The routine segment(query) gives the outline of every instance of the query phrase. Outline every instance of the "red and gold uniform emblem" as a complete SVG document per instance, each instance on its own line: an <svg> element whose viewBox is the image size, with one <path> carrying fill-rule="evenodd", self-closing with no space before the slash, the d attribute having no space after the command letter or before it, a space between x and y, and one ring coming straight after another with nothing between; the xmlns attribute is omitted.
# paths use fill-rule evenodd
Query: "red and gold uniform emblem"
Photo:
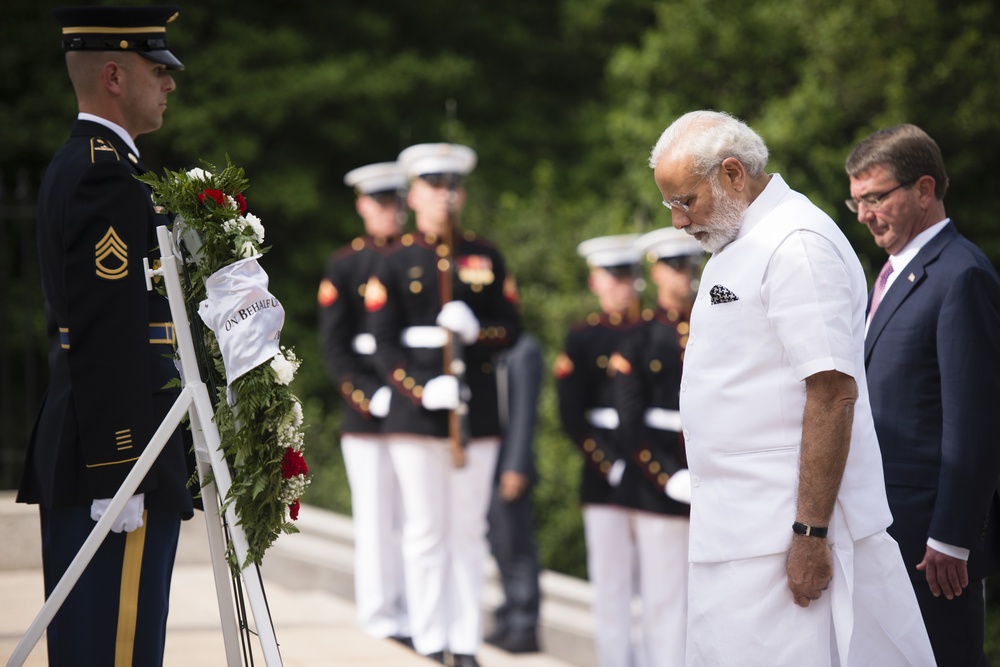
<svg viewBox="0 0 1000 667"><path fill-rule="evenodd" d="M386 304L387 298L387 290L377 277L372 276L369 280L365 289L364 301L365 309L369 312L377 312Z"/></svg>
<svg viewBox="0 0 1000 667"><path fill-rule="evenodd" d="M338 300L339 293L333 283L328 279L323 279L320 284L317 296L318 304L322 307L326 308L334 304Z"/></svg>

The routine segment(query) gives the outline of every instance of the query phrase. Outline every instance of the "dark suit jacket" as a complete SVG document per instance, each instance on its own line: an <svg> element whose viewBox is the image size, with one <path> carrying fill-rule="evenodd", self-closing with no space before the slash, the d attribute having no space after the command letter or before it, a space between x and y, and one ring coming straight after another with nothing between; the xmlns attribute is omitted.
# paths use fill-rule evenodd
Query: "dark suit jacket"
<svg viewBox="0 0 1000 667"><path fill-rule="evenodd" d="M501 395L501 405L505 405L502 416L504 422L503 436L495 474L497 481L504 471L513 471L525 475L533 484L537 479L534 448L535 430L537 421L538 403L542 380L543 362L541 347L536 339L529 334L522 333L515 345L501 355L500 363L507 391L505 404Z"/></svg>
<svg viewBox="0 0 1000 667"><path fill-rule="evenodd" d="M179 389L163 387L178 376L172 357L174 349L164 334L171 319L168 300L156 290L146 289L143 257L154 267L160 260L155 228L170 221L154 211L149 188L134 178L143 171L129 147L111 130L101 124L77 120L66 143L55 155L42 180L39 196L37 237L48 335L50 383L30 441L18 501L55 508L89 504L94 498L110 498L115 494L178 395ZM145 495L146 508L192 513L192 499L186 483L194 467L178 429L139 488Z"/></svg>
<svg viewBox="0 0 1000 667"><path fill-rule="evenodd" d="M866 335L866 365L871 404L883 460L888 498L894 521L888 532L898 541L910 578L922 580L925 575L914 567L923 559L927 537L970 549L969 576L977 580L1000 569L1000 538L997 489L1000 472L1000 444L996 424L997 403L1000 398L1000 280L986 256L949 223L915 256L884 295Z"/></svg>

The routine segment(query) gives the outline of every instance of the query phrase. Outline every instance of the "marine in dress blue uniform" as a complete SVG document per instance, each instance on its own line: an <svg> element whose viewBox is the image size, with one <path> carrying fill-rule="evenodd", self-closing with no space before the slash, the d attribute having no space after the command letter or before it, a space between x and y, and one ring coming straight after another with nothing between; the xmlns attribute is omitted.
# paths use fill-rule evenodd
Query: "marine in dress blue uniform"
<svg viewBox="0 0 1000 667"><path fill-rule="evenodd" d="M49 352L50 383L30 439L18 501L40 505L46 596L50 593L118 489L179 393L164 386L178 376L172 360L174 338L167 298L146 289L143 258L155 265L159 256L154 228L169 221L153 209L150 190L134 178L143 171L134 137L160 127L167 95L175 86L169 71L184 67L166 47L165 26L177 13L177 7L156 6L140 8L73 8L54 11L63 28L63 47L81 111L67 141L52 159L40 186L37 231ZM162 662L170 578L181 520L193 515L193 502L186 484L194 467L180 430L173 435L47 631L49 665L157 665Z"/></svg>
<svg viewBox="0 0 1000 667"><path fill-rule="evenodd" d="M376 416L380 399L387 405L389 389L374 366L375 339L366 323L364 304L365 288L378 260L399 236L406 218L404 203L406 176L395 161L362 166L349 172L343 180L356 191L356 208L363 221L365 233L333 253L329 259L318 292L320 338L325 364L342 400L341 423L341 445L352 496L352 514L355 537L355 603L359 625L371 636L391 637L408 644L410 631L406 607L401 545L402 509L398 484L390 461L387 437L382 434L382 420Z"/></svg>
<svg viewBox="0 0 1000 667"><path fill-rule="evenodd" d="M646 665L667 667L684 663L687 616L687 565L690 489L690 479L687 473L679 410L682 361L689 331L688 322L693 298L692 283L701 249L697 241L677 229L663 228L646 234L636 240L637 252L650 263L649 276L656 289L657 307L642 310L641 324L625 339L611 360L613 397L621 423L622 442L628 443L629 464L621 486L633 495L626 502L640 520L632 530L638 561L639 595L642 601L642 641Z"/></svg>
<svg viewBox="0 0 1000 667"><path fill-rule="evenodd" d="M487 550L487 514L500 435L495 374L498 353L514 344L520 331L516 287L498 250L489 242L454 226L466 196L460 180L474 168L477 156L470 148L451 144L420 144L404 150L398 158L411 180L407 201L415 214L416 232L405 235L382 259L366 289L365 304L376 341L375 364L392 393L383 431L391 435L390 453L401 487L405 510L403 545L408 603L415 650L442 662L447 651L459 667L477 666L475 654L480 642L480 601ZM467 395L470 435L462 467L453 467L449 447L449 410L457 408L463 395ZM466 391L443 369L447 330L463 339ZM450 275L453 300L443 299L441 289Z"/></svg>
<svg viewBox="0 0 1000 667"><path fill-rule="evenodd" d="M560 419L564 430L580 451L585 461L580 486L587 552L588 575L594 591L595 642L601 667L632 666L636 658L631 635L631 609L634 574L632 562L635 554L630 528L632 507L638 500L635 483L640 480L638 467L630 461L630 447L624 440L614 394L612 360L629 336L634 335L640 323L636 282L639 276L639 255L635 245L636 235L619 235L591 239L580 244L578 252L590 266L589 288L599 300L600 312L590 313L585 322L573 326L565 339L563 351L557 356L553 371L556 377Z"/></svg>

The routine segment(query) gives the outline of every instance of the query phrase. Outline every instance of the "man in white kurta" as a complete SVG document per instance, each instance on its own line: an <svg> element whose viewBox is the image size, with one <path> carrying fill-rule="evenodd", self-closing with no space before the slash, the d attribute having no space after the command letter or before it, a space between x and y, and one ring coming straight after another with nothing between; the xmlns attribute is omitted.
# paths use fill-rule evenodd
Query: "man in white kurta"
<svg viewBox="0 0 1000 667"><path fill-rule="evenodd" d="M767 150L759 136L739 120L714 112L691 112L666 129L649 160L675 226L693 234L713 256L706 265L693 311L682 380L680 405L692 485L687 666L744 666L933 665L932 652L898 550L884 529L891 523L865 382L863 358L866 281L856 255L833 221L776 175L765 173Z"/></svg>

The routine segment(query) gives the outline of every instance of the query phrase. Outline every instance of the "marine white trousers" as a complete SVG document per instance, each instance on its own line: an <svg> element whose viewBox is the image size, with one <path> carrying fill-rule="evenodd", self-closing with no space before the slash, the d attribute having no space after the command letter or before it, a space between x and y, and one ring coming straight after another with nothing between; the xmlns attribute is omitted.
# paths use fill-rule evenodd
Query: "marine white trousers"
<svg viewBox="0 0 1000 667"><path fill-rule="evenodd" d="M600 667L676 667L684 663L687 616L687 562L689 522L687 518L640 511L613 505L586 505L583 509L589 579L594 593L595 643ZM632 603L636 594L641 600L639 649L633 644Z"/></svg>
<svg viewBox="0 0 1000 667"><path fill-rule="evenodd" d="M408 605L414 648L422 655L444 650L459 654L475 654L481 640L481 596L484 580L484 565L488 552L487 517L500 438L473 439L466 448L464 468L453 467L447 439L395 434L390 437L389 450L401 489L404 511L403 550Z"/></svg>
<svg viewBox="0 0 1000 667"><path fill-rule="evenodd" d="M409 636L410 632L406 603L401 537L403 520L401 495L390 457L387 436L376 434L345 434L340 441L351 492L355 547L354 560L355 574L354 578L356 611L359 625L368 634L376 637Z"/></svg>

